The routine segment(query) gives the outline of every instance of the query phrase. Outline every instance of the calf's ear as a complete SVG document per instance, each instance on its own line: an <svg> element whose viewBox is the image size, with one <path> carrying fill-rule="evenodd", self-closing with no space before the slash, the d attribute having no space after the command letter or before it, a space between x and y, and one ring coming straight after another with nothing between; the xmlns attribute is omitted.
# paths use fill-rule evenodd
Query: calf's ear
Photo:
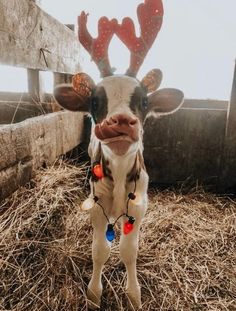
<svg viewBox="0 0 236 311"><path fill-rule="evenodd" d="M89 100L85 98L80 96L74 89L72 85L73 84L59 84L61 85L57 85L54 89L54 96L59 105L68 110L73 111L88 111L89 109Z"/></svg>
<svg viewBox="0 0 236 311"><path fill-rule="evenodd" d="M79 73L74 76L73 75L72 84L61 84L55 87L54 92L54 96L59 105L68 110L73 111L80 111L89 112L89 103L92 92L95 86L95 84L91 78L87 74L83 73Z"/></svg>
<svg viewBox="0 0 236 311"><path fill-rule="evenodd" d="M141 85L146 89L147 93L150 93L156 91L159 87L161 83L163 75L162 74L161 70L157 69L152 69L154 70L149 71L143 79L142 78Z"/></svg>
<svg viewBox="0 0 236 311"><path fill-rule="evenodd" d="M184 99L184 95L183 92L177 89L171 88L163 88L165 89L161 89L154 92L148 96L148 110L147 117L151 115L155 116L159 116L165 114L169 114L174 112L180 108L183 103Z"/></svg>

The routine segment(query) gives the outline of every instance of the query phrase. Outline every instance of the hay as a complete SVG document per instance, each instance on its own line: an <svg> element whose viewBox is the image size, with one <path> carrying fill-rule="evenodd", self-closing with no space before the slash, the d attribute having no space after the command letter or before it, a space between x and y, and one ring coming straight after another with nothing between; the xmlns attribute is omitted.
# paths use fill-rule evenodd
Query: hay
<svg viewBox="0 0 236 311"><path fill-rule="evenodd" d="M80 311L87 310L86 289L92 270L91 251L92 230L87 214L79 210L78 206L87 194L84 185L86 170L59 161L54 167L40 172L28 186L20 189L0 205L0 277L0 310L35 311L53 310L64 311ZM157 192L153 190L150 194L151 202L141 231L140 246L138 261L138 274L142 287L143 311L160 310L236 310L236 204L234 200L205 193L201 191L185 195L177 194L171 191ZM125 279L125 270L118 256L118 242L113 245L111 257L107 263L103 275L104 290L101 310L126 310Z"/></svg>

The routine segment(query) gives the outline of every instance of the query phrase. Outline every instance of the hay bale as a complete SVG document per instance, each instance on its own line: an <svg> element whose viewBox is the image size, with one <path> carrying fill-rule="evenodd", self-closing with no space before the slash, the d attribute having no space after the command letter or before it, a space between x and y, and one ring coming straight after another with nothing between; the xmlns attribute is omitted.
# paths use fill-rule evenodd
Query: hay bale
<svg viewBox="0 0 236 311"><path fill-rule="evenodd" d="M91 252L92 230L87 214L79 210L78 206L87 194L84 185L86 167L76 167L59 161L54 167L40 172L34 180L26 187L20 189L9 198L0 204L0 259L0 310L67 311L87 310L86 289L92 270ZM199 192L183 195L171 191L159 192L153 190L150 194L150 206L141 230L140 247L138 262L138 274L142 287L143 311L166 310L235 310L236 292L236 200ZM105 267L103 275L104 287L102 310L126 310L125 279L125 269L118 256L119 251L117 241L112 248L112 255Z"/></svg>

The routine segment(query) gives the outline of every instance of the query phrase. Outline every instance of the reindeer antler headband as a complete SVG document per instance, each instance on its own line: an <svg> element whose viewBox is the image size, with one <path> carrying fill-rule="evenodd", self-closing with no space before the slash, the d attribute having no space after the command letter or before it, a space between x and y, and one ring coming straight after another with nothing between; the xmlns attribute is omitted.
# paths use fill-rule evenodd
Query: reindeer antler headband
<svg viewBox="0 0 236 311"><path fill-rule="evenodd" d="M79 40L84 47L89 53L91 55L92 59L97 65L102 77L113 75L108 56L108 47L113 36L115 33L130 51L131 55L130 60L130 65L125 75L127 75L135 77L155 39L161 27L163 18L163 9L162 0L145 0L144 3L140 4L137 9L138 20L140 25L140 37L137 37L135 33L135 27L132 19L128 17L124 18L121 24L118 23L116 19L109 20L105 17L100 18L98 25L98 36L96 39L92 38L87 29L87 21L88 15L83 12L81 14L78 18L79 32Z"/></svg>

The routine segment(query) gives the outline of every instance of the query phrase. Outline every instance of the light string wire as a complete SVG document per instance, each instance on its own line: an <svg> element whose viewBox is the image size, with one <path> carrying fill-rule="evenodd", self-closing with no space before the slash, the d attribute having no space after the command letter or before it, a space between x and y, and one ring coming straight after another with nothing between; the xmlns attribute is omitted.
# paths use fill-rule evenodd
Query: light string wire
<svg viewBox="0 0 236 311"><path fill-rule="evenodd" d="M102 211L104 215L107 220L108 224L110 224L114 227L121 217L126 216L128 218L133 217L129 215L129 203L132 199L129 193L128 198L126 205L126 213L122 213L115 221L113 224L111 224L109 219L102 204L101 205L98 201L99 199L95 194L95 186L93 181L92 183L93 193L95 205L96 203L100 208L101 206ZM137 175L134 180L134 189L132 193L130 193L134 195L136 190L137 184Z"/></svg>
<svg viewBox="0 0 236 311"><path fill-rule="evenodd" d="M131 199L130 195L129 193L128 198L126 205L126 217L130 218L128 217L130 217L129 212L129 203ZM134 183L134 189L132 194L136 195L135 194L137 185L137 176L135 176Z"/></svg>

